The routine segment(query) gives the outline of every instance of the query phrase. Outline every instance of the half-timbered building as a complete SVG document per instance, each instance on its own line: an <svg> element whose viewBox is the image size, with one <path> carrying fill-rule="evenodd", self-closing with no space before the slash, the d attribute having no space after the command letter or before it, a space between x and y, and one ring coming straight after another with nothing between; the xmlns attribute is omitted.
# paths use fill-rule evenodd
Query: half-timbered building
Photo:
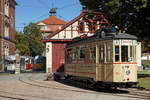
<svg viewBox="0 0 150 100"><path fill-rule="evenodd" d="M109 23L101 12L94 12L86 11L82 11L81 14L69 22L65 25L61 27L57 30L51 34L50 34L43 39L43 42L46 42L46 72L56 72L63 71L63 66L65 62L64 50L65 47L68 42L72 41L73 38L78 37L88 36L88 37L93 35L96 30L106 26L110 26L110 23Z"/></svg>

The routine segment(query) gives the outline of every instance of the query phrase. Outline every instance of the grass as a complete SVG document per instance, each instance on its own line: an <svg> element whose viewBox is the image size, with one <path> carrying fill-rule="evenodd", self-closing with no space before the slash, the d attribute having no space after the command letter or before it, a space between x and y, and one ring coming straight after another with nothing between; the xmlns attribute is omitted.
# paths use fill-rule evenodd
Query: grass
<svg viewBox="0 0 150 100"><path fill-rule="evenodd" d="M150 73L146 73L144 74L143 72L142 74L138 74L138 82L139 82L138 86L141 87L145 88L146 90L150 90Z"/></svg>

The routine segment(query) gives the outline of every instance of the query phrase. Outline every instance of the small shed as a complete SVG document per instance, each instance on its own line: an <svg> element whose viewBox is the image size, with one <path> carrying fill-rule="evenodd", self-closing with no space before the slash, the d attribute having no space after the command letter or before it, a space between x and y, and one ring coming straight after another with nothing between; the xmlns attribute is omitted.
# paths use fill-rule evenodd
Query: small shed
<svg viewBox="0 0 150 100"><path fill-rule="evenodd" d="M64 62L65 60L64 49L68 42L72 41L73 38L82 36L86 34L86 36L92 36L96 30L106 26L110 26L109 22L106 19L102 13L103 12L100 12L82 11L80 15L75 18L51 34L47 35L49 36L44 37L43 42L46 42L46 72L51 72L55 73L56 72L63 71L63 66L65 62Z"/></svg>

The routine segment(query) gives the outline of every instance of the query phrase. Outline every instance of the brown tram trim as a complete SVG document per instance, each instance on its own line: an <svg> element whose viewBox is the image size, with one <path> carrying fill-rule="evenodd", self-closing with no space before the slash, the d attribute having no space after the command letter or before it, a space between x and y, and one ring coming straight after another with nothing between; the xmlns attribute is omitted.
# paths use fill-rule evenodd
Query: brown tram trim
<svg viewBox="0 0 150 100"><path fill-rule="evenodd" d="M67 71L65 72L77 73L87 74L91 74L96 75L96 73L84 72L77 72L71 71Z"/></svg>
<svg viewBox="0 0 150 100"><path fill-rule="evenodd" d="M103 63L106 64L138 64L136 62L130 63L121 63L117 62L115 63Z"/></svg>

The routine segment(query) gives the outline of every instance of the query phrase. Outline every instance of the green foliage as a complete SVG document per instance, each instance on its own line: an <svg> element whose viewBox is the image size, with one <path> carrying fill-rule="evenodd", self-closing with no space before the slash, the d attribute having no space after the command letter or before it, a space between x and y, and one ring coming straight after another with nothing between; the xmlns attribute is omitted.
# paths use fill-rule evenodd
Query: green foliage
<svg viewBox="0 0 150 100"><path fill-rule="evenodd" d="M31 55L34 56L39 55L44 51L45 47L44 43L41 42L42 36L42 34L39 27L35 24L34 23L30 23L29 25L24 28L24 33L28 39L29 42L30 40L29 44L29 48L31 52Z"/></svg>
<svg viewBox="0 0 150 100"><path fill-rule="evenodd" d="M17 32L16 31L15 37L16 49L20 50L20 54L23 55L28 55L30 51L29 50L28 44L29 45L28 41L25 37L23 33L19 32L21 33Z"/></svg>
<svg viewBox="0 0 150 100"><path fill-rule="evenodd" d="M32 23L31 22L28 26L24 27L24 31L23 29L24 34L20 33L16 34L16 48L20 50L22 55L27 55L34 56L39 55L44 51L45 47L44 43L42 43L41 38L42 40L42 35L40 29L36 24Z"/></svg>
<svg viewBox="0 0 150 100"><path fill-rule="evenodd" d="M114 14L119 10L120 4L119 0L106 0L108 1L104 2L104 6L103 7L104 11L107 11L107 13L112 15L113 14Z"/></svg>
<svg viewBox="0 0 150 100"><path fill-rule="evenodd" d="M82 5L86 7L91 10L98 10L100 5L102 4L102 0L80 0L81 5Z"/></svg>

